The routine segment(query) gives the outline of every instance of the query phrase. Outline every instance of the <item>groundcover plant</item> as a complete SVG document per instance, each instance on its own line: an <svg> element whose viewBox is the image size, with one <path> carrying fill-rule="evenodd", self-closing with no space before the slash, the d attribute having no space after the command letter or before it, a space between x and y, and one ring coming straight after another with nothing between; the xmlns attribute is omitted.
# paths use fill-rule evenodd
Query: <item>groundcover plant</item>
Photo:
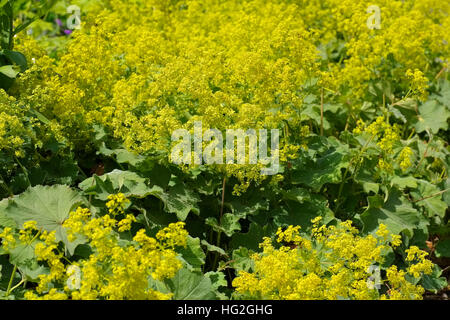
<svg viewBox="0 0 450 320"><path fill-rule="evenodd" d="M446 299L449 291L450 259L450 150L449 146L450 90L450 2L439 0L208 0L99 0L59 1L1 0L0 9L0 299L358 299Z"/></svg>

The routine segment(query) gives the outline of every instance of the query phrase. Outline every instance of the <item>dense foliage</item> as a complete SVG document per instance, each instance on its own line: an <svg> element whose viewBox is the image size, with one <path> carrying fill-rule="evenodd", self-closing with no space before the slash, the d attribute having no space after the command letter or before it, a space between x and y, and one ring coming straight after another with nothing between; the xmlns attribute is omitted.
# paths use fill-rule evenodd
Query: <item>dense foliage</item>
<svg viewBox="0 0 450 320"><path fill-rule="evenodd" d="M449 165L450 80L449 76L450 2L439 0L339 0L231 0L219 1L173 0L9 1L0 1L1 52L0 57L0 200L0 297L7 299L40 298L59 299L418 299L434 294L438 297L447 291L450 262ZM193 130L196 121L206 129L280 129L280 173L261 176L261 164L174 165L170 157L174 129ZM369 28L369 6L377 5L381 15L380 28ZM73 3L81 8L81 28L72 30L75 11L66 10Z"/></svg>

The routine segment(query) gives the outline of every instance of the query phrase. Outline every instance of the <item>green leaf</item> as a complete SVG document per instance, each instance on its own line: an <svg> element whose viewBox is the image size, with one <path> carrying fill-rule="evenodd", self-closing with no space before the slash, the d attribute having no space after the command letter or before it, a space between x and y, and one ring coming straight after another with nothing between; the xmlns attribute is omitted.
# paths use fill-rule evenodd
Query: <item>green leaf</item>
<svg viewBox="0 0 450 320"><path fill-rule="evenodd" d="M11 23L14 19L13 14L13 10L10 2L8 0L5 4L4 2L3 5L0 11L0 44L2 49L10 49L10 40Z"/></svg>
<svg viewBox="0 0 450 320"><path fill-rule="evenodd" d="M10 250L10 262L14 265L20 265L28 263L26 262L35 258L35 252L34 254L36 242L34 242L30 244L26 243L21 243Z"/></svg>
<svg viewBox="0 0 450 320"><path fill-rule="evenodd" d="M334 219L334 213L329 209L329 205L327 199L321 195L313 194L296 189L292 189L289 193L284 193L284 209L277 212L273 211L271 212L274 217L274 222L276 226L281 227L292 225L296 226L297 225L304 229L311 226L311 220L319 216L323 217L323 221L325 224ZM298 192L300 193L293 193Z"/></svg>
<svg viewBox="0 0 450 320"><path fill-rule="evenodd" d="M391 114L397 119L403 122L403 123L407 123L408 120L406 118L399 110L394 107L390 106L388 106L388 109Z"/></svg>
<svg viewBox="0 0 450 320"><path fill-rule="evenodd" d="M251 222L248 233L235 233L232 238L231 243L231 247L234 248L245 247L252 250L257 251L259 247L259 245L262 241L263 237L270 236L277 230L272 224L266 224L262 226L254 222Z"/></svg>
<svg viewBox="0 0 450 320"><path fill-rule="evenodd" d="M244 194L238 197L234 197L230 202L226 201L225 206L231 209L231 212L235 215L244 218L250 215L256 215L261 211L265 211L269 210L270 201L269 198L270 194L265 194L265 191L258 191Z"/></svg>
<svg viewBox="0 0 450 320"><path fill-rule="evenodd" d="M237 231L241 230L241 226L239 223L240 217L230 213L227 213L223 215L221 225L217 220L217 219L213 217L209 217L205 219L205 224L208 225L212 226L215 231L219 231L223 232L229 237L230 237Z"/></svg>
<svg viewBox="0 0 450 320"><path fill-rule="evenodd" d="M197 270L197 271L201 270L201 266L205 263L206 256L200 244L200 238L193 238L189 236L187 243L187 247L179 249L178 251L181 255L183 259L188 265L188 269L193 270Z"/></svg>
<svg viewBox="0 0 450 320"><path fill-rule="evenodd" d="M339 183L342 179L341 169L348 166L347 156L339 150L332 146L330 146L325 152L312 160L308 161L304 161L304 159L298 159L296 162L296 167L292 173L292 183L297 184L302 184L311 187L315 191L319 191L322 186L327 183Z"/></svg>
<svg viewBox="0 0 450 320"><path fill-rule="evenodd" d="M417 179L416 179L413 177L412 176L404 177L395 176L391 181L391 186L395 186L402 190L406 188L410 188L413 189L417 188Z"/></svg>
<svg viewBox="0 0 450 320"><path fill-rule="evenodd" d="M7 215L6 216L5 209L6 209L8 205L8 201L4 200L0 202L0 227L2 227L17 228L17 225L13 219Z"/></svg>
<svg viewBox="0 0 450 320"><path fill-rule="evenodd" d="M120 148L116 149L109 149L105 146L104 142L101 147L99 149L99 154L102 154L110 157L115 156L118 163L128 163L134 166L138 165L140 163L146 159L143 156L137 155L125 149Z"/></svg>
<svg viewBox="0 0 450 320"><path fill-rule="evenodd" d="M321 121L323 121L323 126L324 130L326 130L330 129L330 124L327 119L326 117L321 118L321 106L316 104L311 104L307 103L309 104L305 104L301 114L303 117L306 116L310 119L314 121L317 125L320 125ZM325 107L324 105L324 109L325 111Z"/></svg>
<svg viewBox="0 0 450 320"><path fill-rule="evenodd" d="M234 250L232 254L232 258L230 266L236 270L237 271L244 271L249 272L253 270L254 268L254 260L250 258L254 253L247 248L245 247L241 247L238 249Z"/></svg>
<svg viewBox="0 0 450 320"><path fill-rule="evenodd" d="M437 258L444 257L450 258L450 239L445 239L447 240L440 240L436 246L435 254Z"/></svg>
<svg viewBox="0 0 450 320"><path fill-rule="evenodd" d="M226 257L228 256L226 252L221 248L217 246L213 245L209 243L205 240L201 240L201 245L205 246L208 252L215 252Z"/></svg>
<svg viewBox="0 0 450 320"><path fill-rule="evenodd" d="M151 186L157 185L162 188L167 189L168 186L171 180L173 170L165 166L159 164L150 158L146 158L145 161L139 163L136 168L137 172L150 179Z"/></svg>
<svg viewBox="0 0 450 320"><path fill-rule="evenodd" d="M440 88L439 95L434 95L431 97L436 97L437 100L447 107L447 108L450 112L450 81L449 81L445 79L441 80L441 84Z"/></svg>
<svg viewBox="0 0 450 320"><path fill-rule="evenodd" d="M389 104L388 109L391 113L392 113L394 117L398 119L404 123L415 122L417 118L417 101L414 99L410 98L406 98L406 99L399 101L395 103L391 106Z"/></svg>
<svg viewBox="0 0 450 320"><path fill-rule="evenodd" d="M388 199L385 203L380 195L368 197L369 205L366 211L360 216L364 226L363 232L368 233L376 230L381 223L385 224L391 233L398 234L401 232L407 232L410 238L412 235L414 230L424 219L418 211L414 209L411 205L395 188L390 194Z"/></svg>
<svg viewBox="0 0 450 320"><path fill-rule="evenodd" d="M422 286L427 290L436 293L441 290L445 288L448 284L446 279L445 277L441 277L442 273L441 269L436 265L434 265L433 272L431 275L423 275L422 278Z"/></svg>
<svg viewBox="0 0 450 320"><path fill-rule="evenodd" d="M355 178L355 181L360 184L363 188L364 192L368 194L371 192L378 194L380 188L380 184L376 182L376 177L375 179L373 174L373 170L378 160L366 159L362 163L361 167L359 169Z"/></svg>
<svg viewBox="0 0 450 320"><path fill-rule="evenodd" d="M19 25L14 29L13 33L16 34L20 33L21 31L25 29L29 26L34 22L40 18L38 17L34 17L27 21Z"/></svg>
<svg viewBox="0 0 450 320"><path fill-rule="evenodd" d="M216 298L215 289L211 281L211 278L200 273L195 273L184 268L179 270L175 277L166 281L166 287L168 291L174 293L173 300L211 300Z"/></svg>
<svg viewBox="0 0 450 320"><path fill-rule="evenodd" d="M19 72L20 71L17 71L13 65L5 65L0 67L0 73L4 74L5 75L10 78L15 78Z"/></svg>
<svg viewBox="0 0 450 320"><path fill-rule="evenodd" d="M443 194L443 200L449 207L450 205L450 192L448 191ZM444 184L444 189L450 189L450 177L448 177Z"/></svg>
<svg viewBox="0 0 450 320"><path fill-rule="evenodd" d="M378 193L380 189L380 184L377 183L369 180L364 180L360 178L359 176L357 182L361 184L365 193L368 194L371 192L375 193L373 194L378 194Z"/></svg>
<svg viewBox="0 0 450 320"><path fill-rule="evenodd" d="M217 297L221 300L227 300L229 299L225 294L220 292L219 289L222 287L227 287L227 281L223 272L215 272L212 271L205 273L205 276L209 278L211 280L212 286Z"/></svg>
<svg viewBox="0 0 450 320"><path fill-rule="evenodd" d="M19 269L22 274L26 277L27 281L35 282L39 282L39 276L45 274L49 274L49 268L39 265L36 259L32 259L26 261L19 266Z"/></svg>
<svg viewBox="0 0 450 320"><path fill-rule="evenodd" d="M78 206L84 203L84 200L79 193L64 185L55 185L53 186L37 186L29 189L22 194L11 199L2 200L8 204L4 210L5 214L16 222L18 226L22 226L24 222L32 220L37 222L37 227L49 231L56 231L56 237L57 241L62 241L71 255L78 244L77 241L73 242L68 242L66 231L61 224L69 217L69 213Z"/></svg>
<svg viewBox="0 0 450 320"><path fill-rule="evenodd" d="M448 128L448 124L447 120L450 116L450 111L446 107L435 100L429 100L423 104L419 108L419 112L418 121L415 126L418 133L428 130L436 134L440 129L447 130Z"/></svg>
<svg viewBox="0 0 450 320"><path fill-rule="evenodd" d="M68 157L52 156L49 161L41 161L40 165L34 167L30 169L29 179L33 185L44 184L48 185L57 184L63 184L70 185L78 178L79 169L76 162Z"/></svg>
<svg viewBox="0 0 450 320"><path fill-rule="evenodd" d="M440 189L436 186L424 180L418 180L419 184L418 188L410 193L415 201L416 200L415 204L424 207L428 217L438 216L444 218L447 208L447 204L442 200L442 194Z"/></svg>
<svg viewBox="0 0 450 320"><path fill-rule="evenodd" d="M38 241L35 241L31 243L22 243L15 247L9 252L10 256L10 263L13 265L17 265L22 274L26 276L27 280L36 282L40 274L48 273L48 268L45 267L38 264L35 254L35 247Z"/></svg>
<svg viewBox="0 0 450 320"><path fill-rule="evenodd" d="M212 271L205 273L205 276L209 277L211 280L213 286L216 290L220 288L221 287L225 287L227 286L227 282L225 276L226 275L222 272L215 272Z"/></svg>
<svg viewBox="0 0 450 320"><path fill-rule="evenodd" d="M128 171L115 170L110 173L100 176L96 176L86 179L78 185L82 189L86 195L95 195L95 197L103 201L107 200L108 195L119 192L121 192L128 197L144 198L151 195L163 201L165 207L165 211L171 213L175 213L180 221L184 221L191 211L199 215L199 209L197 205L199 201L198 196L183 183L178 181L173 183L165 189L157 185L150 187L146 184L147 179L143 178L134 172Z"/></svg>
<svg viewBox="0 0 450 320"><path fill-rule="evenodd" d="M199 200L198 196L191 190L181 183L178 183L174 186L170 186L168 192L158 186L153 186L148 194L156 197L163 201L165 210L167 212L176 214L178 219L182 221L186 220L187 217L190 212L194 212L195 214L199 214L200 210L197 204Z"/></svg>
<svg viewBox="0 0 450 320"><path fill-rule="evenodd" d="M80 189L84 191L86 194L95 195L99 200L106 201L109 195L115 193L120 192L129 197L133 197L142 198L152 193L151 190L146 183L146 179L131 171L123 171L115 169L111 172L101 176L94 176L85 180L79 184Z"/></svg>
<svg viewBox="0 0 450 320"><path fill-rule="evenodd" d="M283 199L286 200L290 200L302 203L306 200L310 200L311 198L311 194L308 190L301 188L294 188L286 191L282 191Z"/></svg>
<svg viewBox="0 0 450 320"><path fill-rule="evenodd" d="M3 50L2 53L7 59L15 64L20 67L20 71L23 72L27 69L27 62L26 58L22 53L15 51L7 50Z"/></svg>
<svg viewBox="0 0 450 320"><path fill-rule="evenodd" d="M34 109L30 107L29 112L34 115L38 120L47 125L50 125L51 121L41 113Z"/></svg>

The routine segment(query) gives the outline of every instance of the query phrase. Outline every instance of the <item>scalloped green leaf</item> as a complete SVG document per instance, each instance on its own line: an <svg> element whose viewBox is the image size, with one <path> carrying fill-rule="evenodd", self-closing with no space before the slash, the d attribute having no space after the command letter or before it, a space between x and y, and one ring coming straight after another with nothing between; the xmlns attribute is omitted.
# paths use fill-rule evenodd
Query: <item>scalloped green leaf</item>
<svg viewBox="0 0 450 320"><path fill-rule="evenodd" d="M253 270L254 268L254 261L251 257L254 253L255 252L251 251L246 247L240 247L240 248L233 251L232 255L232 259L230 263L231 267L237 270L238 271L244 271L248 272Z"/></svg>
<svg viewBox="0 0 450 320"><path fill-rule="evenodd" d="M433 133L438 133L439 129L448 130L448 123L447 121L450 116L450 111L446 107L435 100L429 100L423 104L419 108L419 112L418 121L415 126L418 133L429 130Z"/></svg>
<svg viewBox="0 0 450 320"><path fill-rule="evenodd" d="M446 211L448 207L446 203L442 199L442 191L436 186L424 180L417 180L419 184L417 189L411 192L413 199L416 200L415 204L424 207L428 217L438 216L444 218Z"/></svg>
<svg viewBox="0 0 450 320"><path fill-rule="evenodd" d="M7 208L8 204L8 200L6 199L2 201L0 201L0 227L4 227L17 228L17 225L15 221L5 213L5 209Z"/></svg>
<svg viewBox="0 0 450 320"><path fill-rule="evenodd" d="M236 231L240 231L241 230L241 226L239 223L240 217L233 214L228 213L224 214L221 220L220 224L215 217L210 217L205 220L205 224L211 226L215 231L219 231L223 232L229 237L231 237Z"/></svg>
<svg viewBox="0 0 450 320"><path fill-rule="evenodd" d="M429 291L436 293L441 290L445 288L448 284L447 280L446 278L441 276L442 274L442 270L436 265L433 266L433 271L431 275L424 275L423 274L421 283L424 288Z"/></svg>
<svg viewBox="0 0 450 320"><path fill-rule="evenodd" d="M52 186L38 186L30 188L23 193L10 199L7 199L7 205L4 212L7 216L14 220L19 227L23 225L24 222L32 220L36 221L38 227L48 231L56 231L56 239L63 242L70 254L73 254L75 248L79 243L79 241L71 242L68 241L66 231L62 224L69 216L70 212L80 205L85 203L84 198L76 191L65 185L56 185Z"/></svg>
<svg viewBox="0 0 450 320"><path fill-rule="evenodd" d="M16 70L15 66L11 65L0 66L0 73L4 74L5 75L10 78L15 78L19 72L20 71Z"/></svg>
<svg viewBox="0 0 450 320"><path fill-rule="evenodd" d="M390 231L395 234L399 234L401 232L407 232L411 238L413 234L413 230L426 221L419 211L413 208L409 201L408 201L396 190L392 190L386 202L384 202L384 199L379 195L368 197L369 206L366 210L360 217L364 225L363 232L368 233L376 230L381 223L385 224Z"/></svg>
<svg viewBox="0 0 450 320"><path fill-rule="evenodd" d="M175 277L166 281L166 291L173 292L173 300L209 300L216 299L216 295L215 293L216 289L211 282L211 278L200 273L192 272L184 268L179 270Z"/></svg>
<svg viewBox="0 0 450 320"><path fill-rule="evenodd" d="M447 239L439 241L436 247L435 253L436 257L440 258L441 257L445 257L450 258L450 239Z"/></svg>
<svg viewBox="0 0 450 320"><path fill-rule="evenodd" d="M272 224L266 224L262 226L254 222L251 222L248 233L235 233L232 238L231 243L231 247L236 249L240 247L245 247L252 250L256 251L259 249L259 245L262 241L263 237L270 236L277 230Z"/></svg>
<svg viewBox="0 0 450 320"><path fill-rule="evenodd" d="M195 270L200 271L202 266L205 262L206 256L202 248L200 243L200 239L189 236L187 242L186 248L182 248L178 250L181 255L182 259L186 262L190 270Z"/></svg>
<svg viewBox="0 0 450 320"><path fill-rule="evenodd" d="M106 201L108 196L111 194L119 192L123 193L126 197L137 197L141 198L150 194L150 189L145 182L148 180L131 171L124 171L116 169L109 173L99 176L94 176L85 180L79 184L80 189L84 191L87 194L93 195L100 200Z"/></svg>
<svg viewBox="0 0 450 320"><path fill-rule="evenodd" d="M341 169L348 166L348 153L344 153L343 148L339 145L335 146L327 146L326 150L313 159L305 161L305 159L299 159L295 161L296 165L292 173L292 183L308 186L315 191L319 191L324 184L331 183L339 183L342 179Z"/></svg>
<svg viewBox="0 0 450 320"><path fill-rule="evenodd" d="M182 221L186 220L187 217L190 212L194 212L195 214L199 214L200 210L198 206L199 198L193 191L188 189L185 185L181 183L177 183L176 185L168 187L167 191L162 188L158 186L153 186L148 193L148 195L152 195L160 199L164 203L164 207L165 211L171 213L175 213L178 219Z"/></svg>

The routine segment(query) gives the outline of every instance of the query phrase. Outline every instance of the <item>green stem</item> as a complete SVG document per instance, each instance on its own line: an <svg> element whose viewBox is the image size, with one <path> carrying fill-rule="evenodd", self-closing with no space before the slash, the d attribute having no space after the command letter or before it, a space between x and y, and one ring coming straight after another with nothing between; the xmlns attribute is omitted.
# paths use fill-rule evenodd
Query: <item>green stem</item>
<svg viewBox="0 0 450 320"><path fill-rule="evenodd" d="M9 282L6 293L6 296L7 298L10 294L13 281L15 274L17 270L17 265L14 265L14 266Z"/></svg>
<svg viewBox="0 0 450 320"><path fill-rule="evenodd" d="M428 132L427 132L429 136L429 141L428 139L427 145L423 154L421 158L417 164L413 172L413 174L415 174L419 168L419 167L422 163L425 158L426 158L430 144L433 138L433 136Z"/></svg>
<svg viewBox="0 0 450 320"><path fill-rule="evenodd" d="M383 95L383 108L385 115L386 121L389 125L389 113L388 109L386 105L386 98L384 93Z"/></svg>
<svg viewBox="0 0 450 320"><path fill-rule="evenodd" d="M68 259L68 258L64 256L64 254L60 252L61 255L64 260L70 265L74 264L73 263L73 262Z"/></svg>
<svg viewBox="0 0 450 320"><path fill-rule="evenodd" d="M18 283L18 284L13 287L12 287L10 291L12 292L22 284L26 281L23 279Z"/></svg>
<svg viewBox="0 0 450 320"><path fill-rule="evenodd" d="M31 245L39 236L42 232L42 227L37 233L31 240L28 244L29 245Z"/></svg>
<svg viewBox="0 0 450 320"><path fill-rule="evenodd" d="M402 100L404 100L408 98L412 91L410 88L407 93L403 98Z"/></svg>
<svg viewBox="0 0 450 320"><path fill-rule="evenodd" d="M216 269L218 266L218 259L220 254L217 252L215 256L213 266L213 270L217 270ZM219 229L217 239L217 246L220 247L221 236L221 232Z"/></svg>
<svg viewBox="0 0 450 320"><path fill-rule="evenodd" d="M14 18L13 9L11 5L11 9L12 15L10 18L9 33L9 42L8 44L9 50L13 50L14 46L14 25L13 27L14 20L13 16Z"/></svg>
<svg viewBox="0 0 450 320"><path fill-rule="evenodd" d="M376 135L372 135L370 139L368 140L360 151L357 157L352 158L344 173L342 181L339 189L338 196L336 202L337 202L335 210L336 214L339 208L340 208L341 202L340 200L344 185L347 180L347 175L349 171L351 166L353 163L355 159L359 159L365 151L367 147L372 140L375 136ZM353 174L349 177L349 178L353 177Z"/></svg>
<svg viewBox="0 0 450 320"><path fill-rule="evenodd" d="M19 157L14 156L15 159L23 171L24 174L26 178L29 185L30 187L31 185L31 181L29 179L28 173L26 169L21 163L18 158Z"/></svg>
<svg viewBox="0 0 450 320"><path fill-rule="evenodd" d="M324 114L324 90L322 87L321 92L321 113L320 130L320 135L323 136L323 130Z"/></svg>
<svg viewBox="0 0 450 320"><path fill-rule="evenodd" d="M431 198L438 196L450 190L450 188L446 188L448 189L442 190L440 191L431 195L421 198L417 200L411 201L414 203L418 202Z"/></svg>
<svg viewBox="0 0 450 320"><path fill-rule="evenodd" d="M226 181L226 177L224 177L223 182L222 194L221 207L220 216L219 225L221 225L222 216L223 216L224 205L225 193Z"/></svg>
<svg viewBox="0 0 450 320"><path fill-rule="evenodd" d="M225 193L226 183L226 177L223 178L222 192L221 207L219 221L219 228L221 225L224 208ZM212 270L215 270L217 266L219 255L219 253L216 253L214 260L213 267L214 269ZM218 230L217 242L217 246L220 247L221 236L221 232L222 231Z"/></svg>
<svg viewBox="0 0 450 320"><path fill-rule="evenodd" d="M14 196L14 194L7 184L6 184L4 179L2 175L0 173L0 178L2 181L0 184L3 188L8 194L10 197Z"/></svg>
<svg viewBox="0 0 450 320"><path fill-rule="evenodd" d="M78 162L76 165L80 173L82 174L85 179L89 178L88 177L81 168L78 164Z"/></svg>

